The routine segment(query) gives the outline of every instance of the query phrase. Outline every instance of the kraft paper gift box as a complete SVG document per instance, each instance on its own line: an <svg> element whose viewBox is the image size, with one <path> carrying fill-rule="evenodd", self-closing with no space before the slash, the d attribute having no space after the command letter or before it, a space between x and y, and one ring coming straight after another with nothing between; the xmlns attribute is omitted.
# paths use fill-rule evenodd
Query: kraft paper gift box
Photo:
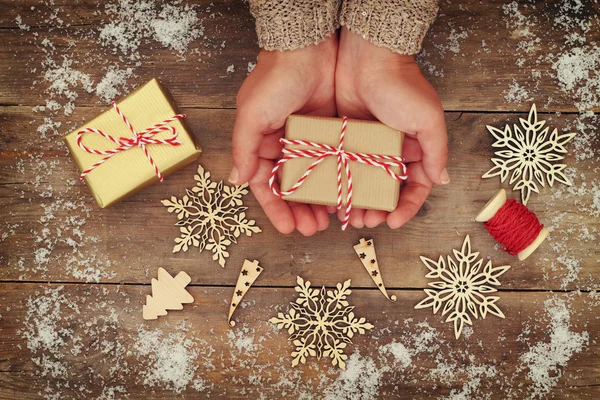
<svg viewBox="0 0 600 400"><path fill-rule="evenodd" d="M84 178L98 204L102 208L108 207L128 197L159 180L157 173L141 147L136 146L121 151L90 171ZM177 112L169 94L156 79L152 79L116 105L138 133L175 116ZM166 176L196 160L200 156L201 150L194 140L182 118L165 124L176 129L177 139L181 144L176 146L165 144L146 144L146 148L162 176ZM103 132L118 140L120 138L130 139L136 137L116 110L111 108L86 124L63 137L80 171L84 171L106 156L86 152L77 144L77 133L87 128L92 128ZM106 151L120 146L118 144L93 131L82 134L81 143L90 149ZM169 129L156 134L151 138L164 140L174 135Z"/></svg>
<svg viewBox="0 0 600 400"><path fill-rule="evenodd" d="M396 208L399 199L400 181L394 179L381 168L352 161L349 161L353 182L352 208L392 211ZM347 151L381 155L401 156L404 134L378 122L348 119L343 148ZM315 168L304 182L294 193L284 196L285 200L305 203L337 206L337 160L334 155L325 159ZM325 144L338 147L342 125L342 118L332 118L292 115L287 119L285 137L291 140L302 140ZM283 163L280 186L282 192L289 190L301 177L315 160L315 158L295 158ZM344 169L342 173L343 185L343 200L346 205L347 179ZM287 144L285 148L296 149L315 149L308 146ZM401 173L399 167L392 167L392 172Z"/></svg>

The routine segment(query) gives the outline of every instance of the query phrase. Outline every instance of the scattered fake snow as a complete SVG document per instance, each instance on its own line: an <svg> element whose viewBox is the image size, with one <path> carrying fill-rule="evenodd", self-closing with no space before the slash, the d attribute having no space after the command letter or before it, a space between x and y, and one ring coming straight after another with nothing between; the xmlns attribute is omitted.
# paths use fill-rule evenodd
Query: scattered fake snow
<svg viewBox="0 0 600 400"><path fill-rule="evenodd" d="M192 42L203 35L203 29L201 25L194 6L188 5L182 5L177 2L173 4L163 4L159 10L155 0L140 1L126 0L120 0L116 3L110 3L105 6L105 13L111 20L100 29L99 37L102 44L110 48L116 53L120 53L132 60L137 60L141 57L137 50L142 44L152 39L162 44L165 48L184 53Z"/></svg>
<svg viewBox="0 0 600 400"><path fill-rule="evenodd" d="M563 300L547 299L544 304L546 312L551 319L549 330L550 342L540 342L530 347L529 351L520 357L521 361L528 370L527 376L535 384L529 398L543 398L557 385L563 370L574 354L579 353L589 344L589 334L585 332L578 333L571 331L570 314L566 304Z"/></svg>
<svg viewBox="0 0 600 400"><path fill-rule="evenodd" d="M520 103L525 101L529 101L533 100L529 95L529 94L524 87L520 86L518 82L513 79L513 84L511 84L505 97L506 102L511 103Z"/></svg>
<svg viewBox="0 0 600 400"><path fill-rule="evenodd" d="M127 86L127 81L133 73L133 69L129 68L121 70L113 66L107 72L97 85L95 90L97 95L103 102L108 103L117 98Z"/></svg>
<svg viewBox="0 0 600 400"><path fill-rule="evenodd" d="M141 327L138 331L138 337L133 349L139 354L140 359L144 360L144 367L141 373L144 379L143 384L151 386L158 386L179 393L185 390L192 382L198 367L196 360L198 356L197 344L186 338L185 332L178 332L164 335L160 329L146 330ZM193 388L202 388L203 384L199 383Z"/></svg>
<svg viewBox="0 0 600 400"><path fill-rule="evenodd" d="M210 13L210 7L200 11L196 5L185 5L178 1L169 2L120 0L108 2L98 13L102 19L97 28L86 31L65 30L69 27L62 19L63 8L50 0L47 5L49 9L32 7L30 16L17 16L15 22L26 36L37 45L43 57L42 65L31 65L30 70L32 76L42 76L42 80L35 81L31 90L37 90L36 85L44 85L42 104L32 108L36 118L29 123L38 123L36 141L31 145L44 150L51 144L60 144L59 137L80 125L81 121L66 123L56 120L59 114L71 115L81 97L92 93L104 104L123 96L131 87L128 82L145 60L156 56L139 53L140 45L145 44L173 51L180 57L191 54L200 54L199 48L189 49L196 39L203 38L202 46L212 47L211 39L205 36L199 13ZM16 159L15 168L26 176L33 176L27 190L15 189L19 197L36 196L46 199L40 206L40 225L31 231L33 248L23 254L10 257L7 263L17 266L22 273L18 279L45 279L51 265L64 265L64 272L79 280L95 282L116 276L112 270L117 264L98 251L99 238L86 236L84 226L92 208L84 201L72 202L74 185L81 185L78 181L65 185L64 171L69 170L62 162L73 163L63 157L53 159L42 152ZM31 30L23 21L24 17L52 26L56 33L47 36ZM78 40L96 42L96 58L83 53L76 44ZM17 231L9 221L3 229L0 240L5 240ZM59 31L72 40L65 46L54 42L54 38ZM105 61L112 51L120 56L120 62L107 67ZM72 255L56 249L62 246L72 249ZM63 188L59 193L54 187Z"/></svg>
<svg viewBox="0 0 600 400"><path fill-rule="evenodd" d="M324 394L330 400L334 400L349 399L353 400L370 399L378 397L379 389L384 371L376 365L373 359L369 357L362 357L356 349L353 354L348 358L346 370L342 371L332 386L328 387Z"/></svg>
<svg viewBox="0 0 600 400"><path fill-rule="evenodd" d="M348 362L347 372L336 372L333 382L322 377L321 388L333 398L340 397L346 388L349 393L378 396L381 384L388 374L416 369L424 355L435 360L435 368L419 370L422 379L439 380L440 385L456 383L457 377L466 376L462 389L452 389L450 398L486 397L485 385L499 375L495 367L476 363L464 366L450 344L441 340L439 333L427 324L412 325L408 335L380 347L377 358L362 356L356 347ZM96 350L105 354L107 364L117 359L113 376L129 371L111 349L124 350L117 333L121 330L113 319L86 321L83 332L77 332L68 326L79 314L79 303L84 301L83 296L74 302L67 299L60 288L48 290L27 300L27 314L21 334L32 353L40 374L68 382L72 374L66 363L66 356L81 354L83 337L89 336L97 339ZM34 233L36 239L32 259L26 262L20 257L18 264L27 276L44 277L49 264L60 260L53 253L57 245L66 245L73 249L73 257L61 260L73 277L90 282L113 277L111 261L88 250L95 239L86 242L83 227L90 209L84 204L72 204L59 198L50 185L44 184L58 165L37 155L32 162L38 173L38 180L32 183L35 192L49 201L41 206L40 227ZM158 7L155 1L122 1L107 4L105 12L108 22L99 26L98 36L104 46L129 60L141 60L138 50L142 42L153 41L168 49L184 54L192 42L203 35L203 29L194 8L176 2ZM128 88L127 80L135 74L135 68L110 67L102 78L83 71L96 69L81 65L79 58L63 50L59 51L47 38L38 43L46 54L43 77L48 84L45 106L38 106L36 112L52 112L37 129L42 139L55 138L63 127L51 118L61 109L66 116L73 112L79 89L96 95L104 102L110 102ZM139 360L147 368L139 372L146 384L179 392L189 387L203 392L209 388L198 375L199 344L180 331L167 335L160 331L139 329L133 349ZM588 344L589 334L572 332L568 308L562 300L548 300L545 305L547 314L552 317L549 342L530 343L528 352L519 356L523 368L534 385L531 397L542 397L555 387L568 361ZM587 43L585 37L589 23L560 13L554 22L565 29L581 28L581 33L565 32L565 41L571 46L560 48L552 63L560 87L567 95L576 97L576 104L582 111L599 105L599 48ZM504 7L507 26L515 29L522 40L516 48L521 53L516 62L528 62L532 47L542 39L533 33L537 22L530 7L513 2ZM267 347L259 346L255 331L247 327L222 339L233 355L251 350L249 359L238 358L222 361L225 367L254 368L255 360ZM600 216L600 181L580 181L576 187L558 190L554 196L575 199L575 207L596 217ZM578 117L578 134L573 142L578 160L593 159L597 125L594 114L588 111ZM468 29L453 27L446 43L436 49L441 54L449 53L454 56L460 53L460 42L469 36ZM536 88L515 80L508 90L506 102L530 101ZM570 254L556 260L567 268L562 277L568 283L576 282L581 262ZM301 379L295 372L282 367L279 381L282 387L293 388ZM118 381L104 387L101 398L121 397L125 392ZM565 1L562 7L567 13L576 10L577 1ZM63 26L57 11L48 17L56 26ZM481 43L486 53L495 51L492 40ZM429 64L430 73L443 78L444 72ZM19 15L15 21L23 31L30 31ZM583 239L591 237L597 232L577 230ZM251 375L251 382L261 383L261 375ZM590 198L592 203L580 204L583 198ZM538 72L532 71L532 78L541 79ZM143 29L138 26L140 21L148 22ZM248 73L256 64L248 62ZM61 392L50 390L48 397ZM235 72L233 64L226 72Z"/></svg>
<svg viewBox="0 0 600 400"><path fill-rule="evenodd" d="M61 393L67 382L78 382L71 390L82 392L101 389L106 399L112 394L126 395L127 382L137 379L149 388L180 393L191 389L208 395L223 388L208 383L206 373L223 373L235 386L244 388L240 394L252 397L259 392L269 397L277 394L288 397L307 398L316 390L330 400L386 397L395 394L381 391L391 381L415 391L413 395L428 396L432 387L449 390L447 399L489 398L498 393L498 379L507 382L504 393L511 398L544 397L556 386L570 359L589 344L588 332L572 332L568 302L570 295L550 298L544 304L545 318L532 317L524 322L520 339L529 349L518 355L509 350L500 350L496 359L479 359L488 347L503 348L501 336L496 344L493 338L487 338L487 344L475 339L459 345L451 338L452 333L433 328L426 321L415 323L410 319L390 323L397 333L392 342L379 346L375 337L365 343L371 356L363 356L359 348L354 347L345 371L330 367L328 360L307 364L307 368L320 372L318 382L310 381L300 370L289 367L289 342L278 345L265 326L255 328L247 326L218 333L210 331L210 345L197 337L207 337L187 323L171 328L169 333L145 324L132 331L124 330L121 322L140 312L138 308L124 310L128 315L116 314L123 306L107 299L116 297L118 303L128 303L129 295L119 296L115 290L98 288L83 296L72 296L61 286L31 295L26 303L26 316L21 334L31 352L40 376L54 378L54 383L46 388L47 397ZM95 363L75 368L66 360L83 354ZM544 334L533 342L529 337L531 323ZM500 372L517 363L515 375L507 376ZM511 385L510 382L522 381L526 377L533 385ZM594 297L589 295L590 307L594 307ZM415 379L428 384L414 386ZM550 321L546 328L543 323L544 319ZM386 326L379 334L390 331ZM263 361L280 358L274 363ZM218 354L212 346L222 349ZM279 338L282 332L273 331ZM265 340L270 346L260 345Z"/></svg>
<svg viewBox="0 0 600 400"><path fill-rule="evenodd" d="M562 90L569 95L575 98L575 104L582 112L600 106L600 47L596 46L587 46L585 47L577 47L565 52L558 57L557 61L553 64L553 68L556 72Z"/></svg>
<svg viewBox="0 0 600 400"><path fill-rule="evenodd" d="M69 378L69 369L64 360L63 348L72 336L74 332L70 329L62 327L60 323L64 314L70 315L66 319L73 320L79 312L76 304L70 303L62 292L62 287L53 290L48 288L42 296L30 296L27 301L27 313L25 319L25 327L21 332L22 337L27 341L27 346L34 356L32 360L40 369L40 376L50 376L54 378Z"/></svg>

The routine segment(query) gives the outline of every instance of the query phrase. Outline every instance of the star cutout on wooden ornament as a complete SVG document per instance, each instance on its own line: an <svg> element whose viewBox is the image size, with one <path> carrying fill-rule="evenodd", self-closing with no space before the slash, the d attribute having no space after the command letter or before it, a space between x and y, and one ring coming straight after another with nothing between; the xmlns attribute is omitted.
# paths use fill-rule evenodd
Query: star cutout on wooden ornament
<svg viewBox="0 0 600 400"><path fill-rule="evenodd" d="M508 270L510 266L492 267L492 261L488 261L482 271L483 260L478 258L480 252L472 252L468 234L463 243L461 251L452 250L456 261L448 254L446 263L443 256L440 256L437 262L421 255L421 259L430 272L424 277L441 280L427 283L432 289L423 289L428 296L415 306L415 309L432 308L435 315L444 304L441 316L448 314L445 322L454 322L454 329L456 340L460 337L465 324L472 325L471 317L484 319L489 313L501 318L506 317L496 304L500 298L496 296L486 296L487 294L497 292L496 286L502 285L497 278Z"/></svg>
<svg viewBox="0 0 600 400"><path fill-rule="evenodd" d="M503 183L512 171L509 184L516 183L512 190L521 190L521 202L526 206L532 192L539 193L538 183L545 188L546 180L551 188L555 181L571 186L571 182L563 171L567 165L553 162L563 160L567 151L565 146L577 133L568 133L559 135L556 128L549 134L550 127L544 127L546 120L538 121L536 106L533 103L527 119L519 118L520 125L514 124L513 129L507 124L503 130L487 125L488 130L496 140L491 147L503 149L493 153L500 158L492 158L493 167L481 177L486 178L499 176Z"/></svg>
<svg viewBox="0 0 600 400"><path fill-rule="evenodd" d="M364 238L360 238L359 243L352 247L360 258L365 269L385 297L389 300L393 302L397 300L397 297L393 295L389 296L383 284L382 276L380 270L380 266L377 262L377 258L373 239L367 240Z"/></svg>
<svg viewBox="0 0 600 400"><path fill-rule="evenodd" d="M246 295L251 286L262 272L263 268L259 266L259 262L255 260L252 262L246 259L243 264L233 293L228 318L229 325L233 327L236 323L230 319L238 306L242 302L242 297Z"/></svg>
<svg viewBox="0 0 600 400"><path fill-rule="evenodd" d="M308 356L316 356L318 360L323 357L332 359L332 365L345 369L345 360L349 359L344 350L351 340L355 333L363 334L374 327L364 317L356 318L353 311L354 307L348 304L347 298L351 293L350 286L351 280L347 280L344 284L338 283L335 290L327 291L324 286L320 289L311 289L309 281L305 281L298 275L296 290L298 297L295 302L290 302L291 308L287 314L279 313L277 317L270 318L269 322L276 324L278 329L286 329L290 335L289 340L293 342L295 349L291 354L293 358L292 367L296 366L300 363L305 363Z"/></svg>
<svg viewBox="0 0 600 400"><path fill-rule="evenodd" d="M191 189L186 189L186 195L179 199L174 196L169 200L162 200L162 204L166 206L169 213L175 213L179 221L175 224L180 227L180 237L175 239L174 253L182 250L187 251L190 246L198 247L201 253L204 249L213 251L213 260L218 260L219 265L224 268L228 254L227 247L233 243L237 243L237 238L242 234L250 235L261 232L260 228L256 226L254 220L248 220L244 211L248 209L243 204L242 197L248 193L247 184L231 187L224 185L222 180L218 183L210 181L210 172L205 172L203 166L198 165L198 174L194 176L197 185Z"/></svg>

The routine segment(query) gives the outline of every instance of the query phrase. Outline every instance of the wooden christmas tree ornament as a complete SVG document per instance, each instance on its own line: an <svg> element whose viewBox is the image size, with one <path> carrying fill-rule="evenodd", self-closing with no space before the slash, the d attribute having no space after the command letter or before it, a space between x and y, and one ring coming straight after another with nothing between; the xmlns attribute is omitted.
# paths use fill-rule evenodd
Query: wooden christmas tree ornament
<svg viewBox="0 0 600 400"><path fill-rule="evenodd" d="M512 235L511 230L519 229L523 228L528 235L522 239L530 243L524 248L515 253L522 262L533 253L542 243L547 238L549 231L541 225L533 213L529 212L524 205L513 204L514 207L521 207L521 212L524 216L515 215L512 219L510 223L505 223L506 227L499 226L499 229L504 230L503 236ZM505 189L500 189L488 202L475 217L476 222L483 222L488 230L492 234L488 226L493 219L500 211L508 213L513 211L506 210L507 204L507 197ZM502 242L500 243L505 245L507 252L511 253L509 246ZM514 203L514 199L509 201Z"/></svg>
<svg viewBox="0 0 600 400"><path fill-rule="evenodd" d="M228 320L230 326L235 326L235 321L231 321L232 316L244 296L263 270L263 268L259 266L259 262L255 260L252 262L245 260L239 275L230 305Z"/></svg>
<svg viewBox="0 0 600 400"><path fill-rule="evenodd" d="M360 260L372 279L379 289L387 299L394 302L398 299L395 295L389 296L383 282L374 246L374 242L373 239L366 240L365 238L361 238L358 244L353 247Z"/></svg>
<svg viewBox="0 0 600 400"><path fill-rule="evenodd" d="M147 295L146 299L146 303L143 307L143 318L146 320L152 320L167 314L167 310L179 310L183 309L183 303L191 303L194 301L193 297L189 294L185 288L191 281L191 279L188 274L182 271L177 274L174 278L163 268L159 268L158 273L158 279L152 279L152 296Z"/></svg>

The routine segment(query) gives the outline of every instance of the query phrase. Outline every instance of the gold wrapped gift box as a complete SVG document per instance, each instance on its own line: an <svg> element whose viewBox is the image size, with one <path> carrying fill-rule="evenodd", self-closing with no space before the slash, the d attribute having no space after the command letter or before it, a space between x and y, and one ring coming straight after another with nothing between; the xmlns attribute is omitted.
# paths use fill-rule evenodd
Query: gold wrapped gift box
<svg viewBox="0 0 600 400"><path fill-rule="evenodd" d="M159 180L153 167L140 146L134 146L113 156L101 165L95 168L84 177L100 208L108 207L128 197ZM136 130L140 132L176 115L177 111L169 94L156 79L153 79L116 104ZM201 150L194 140L183 120L179 119L169 123L178 133L177 140L182 143L177 146L161 144L148 144L146 147L161 174L166 176L196 160L200 156ZM133 134L115 109L111 108L88 123L63 137L75 161L82 172L106 156L105 155L91 154L80 148L77 143L77 133L86 128L95 128L115 138L132 138ZM87 148L105 151L120 146L96 133L85 133L82 137L82 142ZM154 135L154 139L166 139L174 134L168 130Z"/></svg>
<svg viewBox="0 0 600 400"><path fill-rule="evenodd" d="M381 168L349 161L353 182L352 208L392 211L396 208L399 198L400 182L389 175ZM343 148L347 151L352 152L394 156L401 156L404 134L378 122L348 119ZM293 193L283 197L285 200L298 202L333 206L337 206L337 158L332 156L324 159L311 173L301 186ZM292 140L303 140L338 147L343 119L293 115L287 119L285 138ZM296 183L315 160L314 158L293 158L282 165L281 189L284 193ZM345 205L347 189L347 180L345 172L342 172L343 200ZM308 146L298 145L285 145L291 149L315 149ZM393 172L400 173L400 168L392 167Z"/></svg>

